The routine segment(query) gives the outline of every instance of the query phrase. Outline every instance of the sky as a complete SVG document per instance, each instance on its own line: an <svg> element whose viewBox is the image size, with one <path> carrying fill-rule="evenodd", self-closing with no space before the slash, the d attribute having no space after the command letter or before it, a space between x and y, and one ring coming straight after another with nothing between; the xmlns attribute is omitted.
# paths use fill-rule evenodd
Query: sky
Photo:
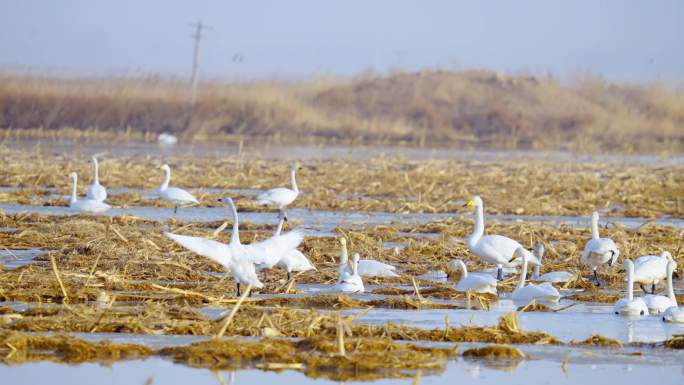
<svg viewBox="0 0 684 385"><path fill-rule="evenodd" d="M684 83L684 0L580 0L568 1L538 0L427 0L423 1L393 0L184 0L0 0L0 70L12 70L92 75L154 74L188 76L192 66L193 39L191 23L201 20L213 29L205 31L201 47L200 72L203 77L248 78L299 78L313 76L350 76L369 71L384 73L395 70L448 69L482 68L509 73L553 74L561 78L589 72L611 80L649 82L660 80Z"/></svg>

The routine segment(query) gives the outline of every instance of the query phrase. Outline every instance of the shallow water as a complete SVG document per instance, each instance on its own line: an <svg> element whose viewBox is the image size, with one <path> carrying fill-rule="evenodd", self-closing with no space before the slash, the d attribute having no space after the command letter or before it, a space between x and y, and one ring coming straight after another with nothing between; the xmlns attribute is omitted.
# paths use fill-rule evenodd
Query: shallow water
<svg viewBox="0 0 684 385"><path fill-rule="evenodd" d="M220 385L219 376L226 385L276 383L281 385L310 384L339 384L325 379L312 379L297 371L286 371L278 372L249 369L232 372L213 372L207 369L191 368L158 358L151 359L119 362L108 365L95 364L63 365L46 362L30 363L14 366L0 365L0 376L6 384L23 384L82 385L99 384L124 385L152 383L157 384L205 384ZM563 372L560 361L555 360L495 361L467 360L461 359L449 362L445 371L440 374L421 376L420 384L440 384L471 383L499 385L504 384L556 384L585 383L589 384L609 382L624 384L650 384L657 377L659 385L680 384L684 379L684 368L681 362L661 362L655 365L639 357L632 357L623 363L605 362L593 356L592 362L570 360L567 365L567 375ZM372 384L413 384L414 378L376 380ZM356 384L362 382L346 381L345 384Z"/></svg>
<svg viewBox="0 0 684 385"><path fill-rule="evenodd" d="M637 317L621 317L612 313L612 305L588 304L578 304L573 308L559 312L531 312L519 313L519 323L522 330L546 332L564 342L584 340L593 334L597 334L624 342L661 342L676 334L684 334L684 325L664 323L659 316ZM517 306L507 300L502 300L489 311L459 309L455 310L440 309L426 310L415 310L373 309L361 317L358 322L383 325L388 322L409 326L431 329L444 329L447 315L451 326L469 325L478 326L493 326L498 324L500 317L507 312L515 310ZM351 310L344 313L355 314L360 310Z"/></svg>
<svg viewBox="0 0 684 385"><path fill-rule="evenodd" d="M381 212L324 211L294 208L288 210L289 219L301 221L304 228L326 235L332 235L337 227L359 228L364 226L387 225L392 223L413 224L423 224L448 218L470 218L472 214L456 213L416 213L408 214ZM229 217L227 209L219 207L198 207L180 208L175 215L172 208L136 206L124 208L112 208L102 215L111 216L131 215L151 220L165 221L175 217L179 221L205 222L225 220ZM488 215L487 219L508 222L535 222L552 226L567 225L579 227L587 227L587 219L583 217L571 216ZM0 203L0 209L9 214L28 212L49 215L76 215L76 212L67 207L21 205ZM652 220L644 218L602 217L601 223L605 225L611 223L620 224L629 228L638 227L649 221L662 225L684 228L684 219L662 218ZM256 224L276 224L277 218L275 212L241 212L239 216L242 220ZM426 235L418 233L404 233L405 236L419 236L436 237L436 234Z"/></svg>
<svg viewBox="0 0 684 385"><path fill-rule="evenodd" d="M7 270L15 269L29 264L33 262L35 258L45 253L44 249L32 248L30 249L0 249L0 264Z"/></svg>
<svg viewBox="0 0 684 385"><path fill-rule="evenodd" d="M652 154L578 154L562 151L524 150L496 150L477 148L421 147L381 145L367 146L363 145L307 144L300 145L273 143L261 140L244 141L241 153L238 143L179 143L173 146L161 146L156 142L118 141L84 142L80 140L13 139L3 142L9 147L18 149L33 150L38 146L43 151L65 153L89 157L96 153L105 153L104 157L109 156L191 156L213 157L240 156L244 159L263 159L289 161L298 160L302 161L314 159L345 159L366 160L379 157L401 157L412 160L429 160L493 161L524 160L569 161L581 163L604 162L615 162L631 164L668 165L684 165L684 156L675 155L663 156Z"/></svg>

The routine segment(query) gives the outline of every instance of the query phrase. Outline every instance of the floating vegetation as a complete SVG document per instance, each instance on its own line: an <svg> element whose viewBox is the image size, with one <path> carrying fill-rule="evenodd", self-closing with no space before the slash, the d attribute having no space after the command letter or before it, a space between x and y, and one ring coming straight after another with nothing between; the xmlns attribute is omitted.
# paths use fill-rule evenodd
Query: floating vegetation
<svg viewBox="0 0 684 385"><path fill-rule="evenodd" d="M16 332L0 331L0 356L5 357L1 360L6 363L19 363L29 361L37 361L46 360L70 363L76 363L100 361L115 361L125 359L142 358L153 354L152 350L145 346L130 344L116 344L105 341L95 343L91 343L78 338L61 335L44 336L40 335L29 335Z"/></svg>
<svg viewBox="0 0 684 385"><path fill-rule="evenodd" d="M517 359L526 358L525 354L521 352L518 348L507 345L490 345L490 346L468 349L463 352L463 357L480 358L495 358L499 359L502 358Z"/></svg>
<svg viewBox="0 0 684 385"><path fill-rule="evenodd" d="M671 338L667 340L663 343L665 347L672 349L684 349L684 335L680 334L679 335L675 335Z"/></svg>
<svg viewBox="0 0 684 385"><path fill-rule="evenodd" d="M200 342L187 346L174 347L161 349L159 354L173 357L174 361L197 367L205 367L223 369L233 369L248 366L255 366L264 368L286 366L300 364L306 374L315 377L324 377L335 380L413 376L406 373L407 370L435 371L443 369L448 358L455 356L456 348L431 348L396 342L383 338L370 339L364 338L345 338L344 343L344 353L341 355L337 340L320 337L311 337L296 341L284 339L263 338L258 341L248 341L240 339L225 339Z"/></svg>
<svg viewBox="0 0 684 385"><path fill-rule="evenodd" d="M596 334L593 335L585 340L577 342L575 341L571 341L570 345L579 346L593 346L615 348L620 348L624 345L619 341Z"/></svg>

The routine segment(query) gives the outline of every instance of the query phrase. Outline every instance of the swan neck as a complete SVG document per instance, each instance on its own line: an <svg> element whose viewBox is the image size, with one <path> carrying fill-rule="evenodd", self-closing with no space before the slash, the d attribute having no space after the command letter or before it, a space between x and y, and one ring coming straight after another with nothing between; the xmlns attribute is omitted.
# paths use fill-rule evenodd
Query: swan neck
<svg viewBox="0 0 684 385"><path fill-rule="evenodd" d="M631 302L632 301L633 301L633 283L634 268L633 264L629 264L627 271L627 275L628 280L627 285L627 300Z"/></svg>
<svg viewBox="0 0 684 385"><path fill-rule="evenodd" d="M346 244L342 244L341 248L340 259L340 268L344 268L347 265L348 261L348 253L347 249Z"/></svg>
<svg viewBox="0 0 684 385"><path fill-rule="evenodd" d="M668 269L667 282L667 295L670 300L674 302L674 306L678 306L674 291L673 284L673 278L672 280L673 271Z"/></svg>
<svg viewBox="0 0 684 385"><path fill-rule="evenodd" d="M599 239L598 220L599 219L595 216L592 216L591 223L591 230L592 238L595 239Z"/></svg>
<svg viewBox="0 0 684 385"><path fill-rule="evenodd" d="M170 181L171 175L170 169L164 169L164 179L160 187L161 192L162 191L167 189L169 185Z"/></svg>
<svg viewBox="0 0 684 385"><path fill-rule="evenodd" d="M99 168L97 158L93 157L93 167L94 165L93 174L93 184L99 184Z"/></svg>
<svg viewBox="0 0 684 385"><path fill-rule="evenodd" d="M291 180L292 190L298 193L299 192L298 187L296 181L296 170L294 167L291 171Z"/></svg>
<svg viewBox="0 0 684 385"><path fill-rule="evenodd" d="M467 268L464 262L460 260L456 260L458 261L456 262L461 270L462 270L462 275L461 280L467 278L468 274Z"/></svg>
<svg viewBox="0 0 684 385"><path fill-rule="evenodd" d="M535 265L533 271L533 277L534 279L538 279L540 276L540 267L539 265Z"/></svg>
<svg viewBox="0 0 684 385"><path fill-rule="evenodd" d="M284 218L281 218L276 229L274 233L274 236L278 236L281 234L284 223Z"/></svg>
<svg viewBox="0 0 684 385"><path fill-rule="evenodd" d="M523 255L523 263L521 269L519 281L517 287L516 285L516 289L520 289L524 287L525 285L525 281L527 273L528 263L528 259L526 255Z"/></svg>
<svg viewBox="0 0 684 385"><path fill-rule="evenodd" d="M359 262L356 258L352 263L352 273L354 276L358 275L358 264Z"/></svg>
<svg viewBox="0 0 684 385"><path fill-rule="evenodd" d="M70 201L71 204L75 203L77 200L77 178L78 177L74 176L72 178L72 189Z"/></svg>
<svg viewBox="0 0 684 385"><path fill-rule="evenodd" d="M230 243L233 244L238 245L240 244L239 231L238 213L232 201L230 201L229 204L232 216L233 216L233 224Z"/></svg>
<svg viewBox="0 0 684 385"><path fill-rule="evenodd" d="M484 232L484 223L483 206L477 206L476 208L474 229L472 233L468 239L468 244L469 248L473 248L477 243L482 236Z"/></svg>

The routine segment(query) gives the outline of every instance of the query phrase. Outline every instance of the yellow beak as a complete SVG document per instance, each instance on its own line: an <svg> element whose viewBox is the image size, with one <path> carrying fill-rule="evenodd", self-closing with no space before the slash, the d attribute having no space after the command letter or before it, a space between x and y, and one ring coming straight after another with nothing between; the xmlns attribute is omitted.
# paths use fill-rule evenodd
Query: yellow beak
<svg viewBox="0 0 684 385"><path fill-rule="evenodd" d="M516 258L515 253L508 262L508 263L512 263Z"/></svg>
<svg viewBox="0 0 684 385"><path fill-rule="evenodd" d="M472 206L473 204L473 200L470 200L465 204L462 206L465 207Z"/></svg>

